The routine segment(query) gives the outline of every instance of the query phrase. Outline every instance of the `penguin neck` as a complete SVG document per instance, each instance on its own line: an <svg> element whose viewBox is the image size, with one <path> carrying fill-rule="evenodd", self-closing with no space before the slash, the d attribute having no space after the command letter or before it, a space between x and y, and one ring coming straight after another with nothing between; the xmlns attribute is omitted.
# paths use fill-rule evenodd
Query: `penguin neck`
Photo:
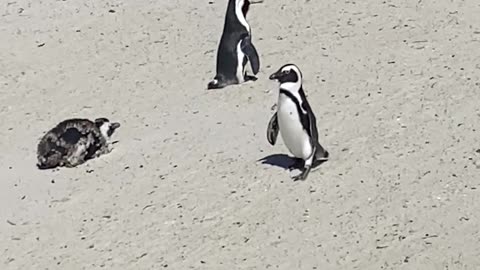
<svg viewBox="0 0 480 270"><path fill-rule="evenodd" d="M301 80L296 81L298 82L284 82L280 84L280 89L282 89L292 93L293 94L297 94L301 91L303 91L302 88L302 84Z"/></svg>
<svg viewBox="0 0 480 270"><path fill-rule="evenodd" d="M235 14L238 20L243 27L250 33L250 27L246 19L246 14L248 11L244 13L243 8L245 4L245 1L249 1L247 0L234 0L235 4Z"/></svg>
<svg viewBox="0 0 480 270"><path fill-rule="evenodd" d="M304 95L301 80L297 81L299 82L285 82L281 84L280 83L279 99L281 99L281 96L284 95L291 99L295 99L301 104L302 104Z"/></svg>
<svg viewBox="0 0 480 270"><path fill-rule="evenodd" d="M110 138L109 132L110 130L110 125L106 123L102 125L101 125L99 129L100 129L100 132L102 136L105 140L106 141L108 142Z"/></svg>

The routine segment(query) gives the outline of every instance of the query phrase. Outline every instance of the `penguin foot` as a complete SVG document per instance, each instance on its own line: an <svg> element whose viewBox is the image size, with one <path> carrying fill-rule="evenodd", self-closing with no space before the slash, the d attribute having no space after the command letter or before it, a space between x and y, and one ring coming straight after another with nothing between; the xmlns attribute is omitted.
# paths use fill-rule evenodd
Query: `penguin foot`
<svg viewBox="0 0 480 270"><path fill-rule="evenodd" d="M250 75L246 75L245 74L244 79L245 82L250 81L257 81L258 79L257 77Z"/></svg>
<svg viewBox="0 0 480 270"><path fill-rule="evenodd" d="M287 167L291 171L296 169L300 169L304 168L304 163L306 162L302 159L298 158L293 158L293 163Z"/></svg>
<svg viewBox="0 0 480 270"><path fill-rule="evenodd" d="M312 167L308 166L303 170L303 172L293 177L292 176L293 181L297 181L301 180L302 181L306 180L310 172L311 168Z"/></svg>

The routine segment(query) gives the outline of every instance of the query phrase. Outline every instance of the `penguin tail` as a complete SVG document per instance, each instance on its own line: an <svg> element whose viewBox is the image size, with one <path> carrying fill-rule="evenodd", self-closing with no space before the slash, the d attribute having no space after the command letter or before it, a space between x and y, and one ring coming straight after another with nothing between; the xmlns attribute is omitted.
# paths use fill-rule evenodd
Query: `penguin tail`
<svg viewBox="0 0 480 270"><path fill-rule="evenodd" d="M329 155L330 156L328 151L325 150L324 153L324 157L325 159L329 159Z"/></svg>
<svg viewBox="0 0 480 270"><path fill-rule="evenodd" d="M42 170L46 170L49 169L54 167L49 166L47 163L39 162L36 164L38 169Z"/></svg>
<svg viewBox="0 0 480 270"><path fill-rule="evenodd" d="M323 148L324 147L319 146L319 150L318 148L316 155L316 159L319 161L327 161L329 159L329 155L330 156L328 151Z"/></svg>
<svg viewBox="0 0 480 270"><path fill-rule="evenodd" d="M37 168L42 170L55 168L56 167L60 165L62 161L62 154L59 152L52 149L48 152L43 155L39 155L38 157Z"/></svg>
<svg viewBox="0 0 480 270"><path fill-rule="evenodd" d="M45 170L56 167L54 166L53 166L48 162L49 161L42 158L39 158L39 160L36 165L37 165L37 168L41 170Z"/></svg>

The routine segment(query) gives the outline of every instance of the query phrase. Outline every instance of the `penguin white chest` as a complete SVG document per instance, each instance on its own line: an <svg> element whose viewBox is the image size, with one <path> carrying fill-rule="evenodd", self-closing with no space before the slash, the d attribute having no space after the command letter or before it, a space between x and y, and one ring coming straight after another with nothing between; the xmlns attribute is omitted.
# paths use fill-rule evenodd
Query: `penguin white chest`
<svg viewBox="0 0 480 270"><path fill-rule="evenodd" d="M239 84L244 82L244 67L243 63L245 56L244 52L242 51L241 46L242 41L240 41L237 45L236 51L237 53L237 63L236 76Z"/></svg>
<svg viewBox="0 0 480 270"><path fill-rule="evenodd" d="M308 134L304 129L301 122L299 113L295 103L292 99L283 94L280 94L278 104L278 110L277 114L279 127L282 138L286 146L293 155L298 158L306 159L311 156L312 152L312 148Z"/></svg>

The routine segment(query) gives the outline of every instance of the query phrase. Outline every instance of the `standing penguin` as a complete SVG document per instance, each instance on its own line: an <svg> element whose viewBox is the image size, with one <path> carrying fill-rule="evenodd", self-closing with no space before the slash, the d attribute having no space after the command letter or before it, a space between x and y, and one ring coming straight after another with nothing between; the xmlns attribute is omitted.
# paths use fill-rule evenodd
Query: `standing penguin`
<svg viewBox="0 0 480 270"><path fill-rule="evenodd" d="M62 121L55 127L46 133L39 142L37 149L37 157L38 161L37 165L39 169L47 169L54 168L58 166L73 167L77 166L88 160L110 152L112 150L110 140L113 133L120 125L118 122L111 123L107 118L99 118L94 121L86 119L70 119Z"/></svg>
<svg viewBox="0 0 480 270"><path fill-rule="evenodd" d="M250 4L262 3L262 1L254 2L247 0L229 0L225 18L223 33L219 45L217 55L216 75L213 80L209 82L208 89L217 89L225 87L229 85L242 83L248 80L255 80L255 77L247 75L245 69L247 62L250 62L252 71L255 76L258 72L260 64L257 52L251 41L251 31L246 19Z"/></svg>
<svg viewBox="0 0 480 270"><path fill-rule="evenodd" d="M301 180L305 180L310 172L311 168L324 161L328 160L329 154L320 144L318 140L318 133L316 123L316 118L307 100L302 85L302 76L301 72L297 66L293 64L286 64L270 76L270 80L277 80L280 84L277 112L273 115L268 125L267 134L267 139L271 145L275 145L279 130L285 144L289 150L297 159L297 161L303 163L303 171L298 175L293 177L294 181Z"/></svg>

